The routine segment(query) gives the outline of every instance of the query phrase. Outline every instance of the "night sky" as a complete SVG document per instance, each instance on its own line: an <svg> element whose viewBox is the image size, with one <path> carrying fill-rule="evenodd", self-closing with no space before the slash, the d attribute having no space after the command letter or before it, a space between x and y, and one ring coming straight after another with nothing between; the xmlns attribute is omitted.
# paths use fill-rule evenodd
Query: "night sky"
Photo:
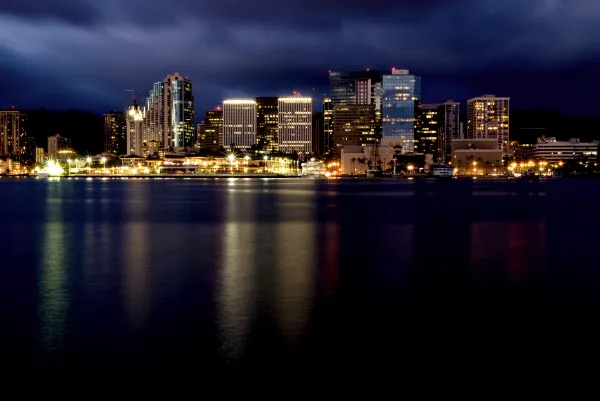
<svg viewBox="0 0 600 401"><path fill-rule="evenodd" d="M600 87L600 0L212 0L0 0L0 107L68 109L73 108L103 112L128 106L131 96L125 89L136 89L145 95L153 82L162 80L167 73L178 72L193 79L197 114L213 107L226 97L284 95L296 90L308 94L314 86L321 97L328 87L328 69L374 69L407 68L423 76L423 102L436 102L448 99L461 100L488 93L511 97L513 109L548 108L567 115L596 117Z"/></svg>

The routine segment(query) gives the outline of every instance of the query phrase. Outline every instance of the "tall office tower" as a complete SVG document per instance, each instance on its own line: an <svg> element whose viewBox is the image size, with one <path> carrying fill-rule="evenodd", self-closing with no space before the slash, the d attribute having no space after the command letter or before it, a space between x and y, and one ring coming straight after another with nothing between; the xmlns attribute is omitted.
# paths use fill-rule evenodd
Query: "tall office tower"
<svg viewBox="0 0 600 401"><path fill-rule="evenodd" d="M194 101L192 89L192 83L190 79L175 73L166 76L163 81L154 83L153 88L149 93L143 112L144 118L142 141L147 142L156 140L160 142L163 149L181 148L193 146L194 136Z"/></svg>
<svg viewBox="0 0 600 401"><path fill-rule="evenodd" d="M225 148L248 149L256 145L256 125L257 115L256 111L257 107L256 101L252 99L231 99L223 101L223 145Z"/></svg>
<svg viewBox="0 0 600 401"><path fill-rule="evenodd" d="M122 112L112 111L110 113L104 114L104 152L108 154L120 155L125 153L125 140L126 126L125 117Z"/></svg>
<svg viewBox="0 0 600 401"><path fill-rule="evenodd" d="M321 157L324 151L323 149L324 139L323 137L324 133L324 116L323 112L314 112L312 122L312 134L313 152L316 156Z"/></svg>
<svg viewBox="0 0 600 401"><path fill-rule="evenodd" d="M197 124L197 140L196 145L201 148L206 148L206 144L205 125L205 121L201 121L201 122Z"/></svg>
<svg viewBox="0 0 600 401"><path fill-rule="evenodd" d="M312 98L296 95L289 97L280 97L278 100L278 137L279 151L285 153L290 153L309 154L313 152L312 141Z"/></svg>
<svg viewBox="0 0 600 401"><path fill-rule="evenodd" d="M415 134L415 153L429 154L433 156L433 161L437 162L441 156L441 144L440 125L438 119L438 114L439 104L422 104L418 102Z"/></svg>
<svg viewBox="0 0 600 401"><path fill-rule="evenodd" d="M415 103L421 99L421 77L410 73L409 70L401 70L393 69L391 74L387 74L383 76L383 101L382 118L383 128L382 143L394 146L398 145L402 147L402 154L414 152L415 128Z"/></svg>
<svg viewBox="0 0 600 401"><path fill-rule="evenodd" d="M498 149L502 150L503 155L508 155L509 151L509 109L510 97L497 97L494 95L484 95L484 96L471 99L467 101L467 139L480 139L482 138L489 139L493 138L498 140Z"/></svg>
<svg viewBox="0 0 600 401"><path fill-rule="evenodd" d="M333 115L334 119L334 158L340 158L342 147L351 146L363 146L373 144L377 142L375 118L375 105L339 105L335 106Z"/></svg>
<svg viewBox="0 0 600 401"><path fill-rule="evenodd" d="M355 71L349 70L343 70L341 71L330 71L329 74L331 99L333 106L345 104L371 104L375 103L375 89L382 79L381 75L378 71L366 70Z"/></svg>
<svg viewBox="0 0 600 401"><path fill-rule="evenodd" d="M22 112L13 108L9 110L0 110L0 156L10 157L14 159L18 159L20 152L20 139L26 135L25 131L26 115Z"/></svg>
<svg viewBox="0 0 600 401"><path fill-rule="evenodd" d="M57 135L48 137L48 156L50 159L54 159L58 158L58 156L61 150L70 149L70 140L58 134Z"/></svg>
<svg viewBox="0 0 600 401"><path fill-rule="evenodd" d="M132 155L143 156L143 126L144 115L142 109L137 104L135 99L127 111L126 122L126 147L125 151L127 155Z"/></svg>
<svg viewBox="0 0 600 401"><path fill-rule="evenodd" d="M323 136L322 153L325 157L329 157L333 156L334 143L333 138L333 104L331 98L324 98L323 103L323 120L324 118Z"/></svg>
<svg viewBox="0 0 600 401"><path fill-rule="evenodd" d="M21 145L20 150L20 161L21 165L25 165L30 166L36 163L36 150L37 152L36 142L35 138L30 136L26 136L21 138L20 145Z"/></svg>
<svg viewBox="0 0 600 401"><path fill-rule="evenodd" d="M204 148L212 152L217 152L223 145L223 110L219 107L216 108L218 109L206 111L204 125L205 144Z"/></svg>
<svg viewBox="0 0 600 401"><path fill-rule="evenodd" d="M256 97L257 109L257 141L258 149L268 152L278 152L278 97Z"/></svg>
<svg viewBox="0 0 600 401"><path fill-rule="evenodd" d="M448 100L438 106L438 123L440 127L441 143L443 155L446 159L451 155L451 142L455 139L461 139L460 108L460 103Z"/></svg>

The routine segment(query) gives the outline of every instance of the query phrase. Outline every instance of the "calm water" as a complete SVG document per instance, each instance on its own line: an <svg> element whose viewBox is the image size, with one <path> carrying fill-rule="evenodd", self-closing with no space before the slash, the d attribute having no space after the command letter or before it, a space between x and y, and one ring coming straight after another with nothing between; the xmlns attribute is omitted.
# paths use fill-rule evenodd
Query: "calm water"
<svg viewBox="0 0 600 401"><path fill-rule="evenodd" d="M166 372L210 370L216 372L307 370L322 373L387 366L391 369L450 369L457 361L484 369L502 363L549 365L579 355L591 356L597 351L600 302L599 226L600 182L592 180L559 180L535 183L475 180L425 181L180 180L158 181L0 179L0 356L26 372L62 374L108 370L112 372Z"/></svg>

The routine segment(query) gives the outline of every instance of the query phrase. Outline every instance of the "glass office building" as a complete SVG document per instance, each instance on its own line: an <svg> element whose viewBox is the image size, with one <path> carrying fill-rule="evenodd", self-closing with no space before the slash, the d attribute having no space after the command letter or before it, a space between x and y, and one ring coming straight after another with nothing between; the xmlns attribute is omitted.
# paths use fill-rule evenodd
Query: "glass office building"
<svg viewBox="0 0 600 401"><path fill-rule="evenodd" d="M416 102L420 101L421 97L421 77L413 74L410 74L408 70L399 70L393 69L391 74L383 76L383 131L382 142L394 146L398 145L402 147L402 153L414 152L415 130L415 116Z"/></svg>

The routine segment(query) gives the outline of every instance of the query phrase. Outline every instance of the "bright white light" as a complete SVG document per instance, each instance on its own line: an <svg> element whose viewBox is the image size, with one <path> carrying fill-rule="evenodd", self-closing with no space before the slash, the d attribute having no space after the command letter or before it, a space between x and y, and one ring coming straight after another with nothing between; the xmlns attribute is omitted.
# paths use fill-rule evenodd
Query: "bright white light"
<svg viewBox="0 0 600 401"><path fill-rule="evenodd" d="M256 104L256 102L255 100L247 99L229 99L223 101L223 104Z"/></svg>
<svg viewBox="0 0 600 401"><path fill-rule="evenodd" d="M106 163L107 159L103 157L101 160L101 161L103 164Z"/></svg>
<svg viewBox="0 0 600 401"><path fill-rule="evenodd" d="M265 162L268 158L268 156L264 156L264 157Z"/></svg>
<svg viewBox="0 0 600 401"><path fill-rule="evenodd" d="M229 156L228 154L228 158L227 156L229 162L232 163L235 161L235 156L231 154Z"/></svg>
<svg viewBox="0 0 600 401"><path fill-rule="evenodd" d="M91 163L92 159L89 157L87 157L86 160L87 163Z"/></svg>

